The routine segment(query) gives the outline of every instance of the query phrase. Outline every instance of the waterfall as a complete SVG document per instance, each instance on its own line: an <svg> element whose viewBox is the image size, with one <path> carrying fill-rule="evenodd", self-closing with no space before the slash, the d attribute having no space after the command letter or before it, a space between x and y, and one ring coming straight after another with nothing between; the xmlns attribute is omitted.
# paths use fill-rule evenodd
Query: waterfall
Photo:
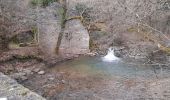
<svg viewBox="0 0 170 100"><path fill-rule="evenodd" d="M7 100L7 98L0 98L0 100Z"/></svg>
<svg viewBox="0 0 170 100"><path fill-rule="evenodd" d="M119 58L114 55L114 50L111 46L108 50L108 52L106 56L102 57L102 60L105 61L110 62L119 60Z"/></svg>

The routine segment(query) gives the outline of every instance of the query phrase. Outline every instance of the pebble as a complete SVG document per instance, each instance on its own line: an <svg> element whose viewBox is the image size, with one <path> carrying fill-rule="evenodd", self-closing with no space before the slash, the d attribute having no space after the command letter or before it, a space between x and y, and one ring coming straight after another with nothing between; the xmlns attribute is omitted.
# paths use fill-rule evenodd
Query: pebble
<svg viewBox="0 0 170 100"><path fill-rule="evenodd" d="M29 79L25 76L21 76L21 80L24 81Z"/></svg>
<svg viewBox="0 0 170 100"><path fill-rule="evenodd" d="M64 85L66 82L65 80L61 80L61 81Z"/></svg>
<svg viewBox="0 0 170 100"><path fill-rule="evenodd" d="M24 73L29 75L29 73L30 75L32 71L28 69L23 70Z"/></svg>
<svg viewBox="0 0 170 100"><path fill-rule="evenodd" d="M88 56L94 56L98 53L89 52L91 53L87 53Z"/></svg>
<svg viewBox="0 0 170 100"><path fill-rule="evenodd" d="M41 75L45 74L45 71L39 71L38 74Z"/></svg>
<svg viewBox="0 0 170 100"><path fill-rule="evenodd" d="M26 75L26 73L20 72L19 73L15 73L9 76L12 78L17 79L19 79L21 77Z"/></svg>
<svg viewBox="0 0 170 100"><path fill-rule="evenodd" d="M50 80L51 80L51 81L55 79L56 78L51 77L47 79Z"/></svg>
<svg viewBox="0 0 170 100"><path fill-rule="evenodd" d="M36 68L32 71L38 73L40 70L40 68Z"/></svg>

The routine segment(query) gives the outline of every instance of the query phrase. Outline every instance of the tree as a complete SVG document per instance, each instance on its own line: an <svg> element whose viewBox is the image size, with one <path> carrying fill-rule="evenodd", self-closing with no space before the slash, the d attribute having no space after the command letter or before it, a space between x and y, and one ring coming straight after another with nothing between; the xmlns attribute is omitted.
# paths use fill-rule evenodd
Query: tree
<svg viewBox="0 0 170 100"><path fill-rule="evenodd" d="M67 6L67 0L61 0L60 3L61 3L63 8L62 7L63 10L61 14L62 14L61 28L61 30L59 34L57 43L56 48L56 53L59 54L59 50L62 39L64 33L66 20Z"/></svg>

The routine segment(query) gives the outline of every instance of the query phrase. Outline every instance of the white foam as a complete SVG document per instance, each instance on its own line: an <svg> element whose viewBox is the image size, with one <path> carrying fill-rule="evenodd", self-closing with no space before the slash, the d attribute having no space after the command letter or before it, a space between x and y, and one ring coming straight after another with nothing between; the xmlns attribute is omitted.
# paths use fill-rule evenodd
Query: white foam
<svg viewBox="0 0 170 100"><path fill-rule="evenodd" d="M120 59L114 55L114 49L113 48L109 48L108 51L107 55L103 57L102 58L103 61L109 62L118 61Z"/></svg>
<svg viewBox="0 0 170 100"><path fill-rule="evenodd" d="M7 98L0 98L0 100L7 100Z"/></svg>

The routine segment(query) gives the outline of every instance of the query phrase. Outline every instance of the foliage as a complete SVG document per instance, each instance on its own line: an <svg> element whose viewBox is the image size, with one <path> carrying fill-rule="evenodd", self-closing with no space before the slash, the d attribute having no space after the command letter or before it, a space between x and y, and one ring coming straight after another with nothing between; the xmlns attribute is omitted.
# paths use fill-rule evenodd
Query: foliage
<svg viewBox="0 0 170 100"><path fill-rule="evenodd" d="M90 38L89 45L90 50L94 50L98 48L98 46L95 42L94 44L94 41L91 39Z"/></svg>
<svg viewBox="0 0 170 100"><path fill-rule="evenodd" d="M67 18L66 14L66 10L63 6L62 8L59 8L57 13L59 13L59 14L61 17L60 16L61 20L61 27L63 28L65 26L65 22Z"/></svg>
<svg viewBox="0 0 170 100"><path fill-rule="evenodd" d="M9 43L10 47L17 47L15 46L19 47L17 46L22 47L23 47L34 44L37 42L36 38L37 40L36 36L37 38L36 34L37 36L37 29L33 29L28 31L22 32L21 33L16 35L11 38L9 42L11 43Z"/></svg>
<svg viewBox="0 0 170 100"><path fill-rule="evenodd" d="M35 27L33 27L31 31L33 34L32 35L34 36L32 36L34 40L34 42L37 42L38 40L38 29Z"/></svg>
<svg viewBox="0 0 170 100"><path fill-rule="evenodd" d="M51 3L59 1L57 0L32 0L31 3L33 6L38 6L39 5L43 7L45 7L49 5Z"/></svg>
<svg viewBox="0 0 170 100"><path fill-rule="evenodd" d="M92 17L91 18L90 14L93 8L89 7L85 6L87 5L81 4L78 3L75 7L76 13L80 16L82 16L84 21L91 21Z"/></svg>

